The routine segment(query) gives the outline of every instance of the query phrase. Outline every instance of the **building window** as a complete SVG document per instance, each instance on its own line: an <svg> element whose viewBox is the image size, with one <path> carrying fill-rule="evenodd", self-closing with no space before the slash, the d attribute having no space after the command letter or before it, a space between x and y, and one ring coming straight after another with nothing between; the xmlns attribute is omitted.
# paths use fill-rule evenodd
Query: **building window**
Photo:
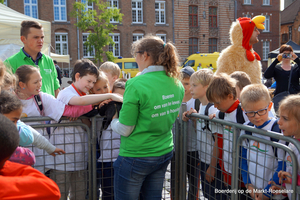
<svg viewBox="0 0 300 200"><path fill-rule="evenodd" d="M268 41L264 41L263 44L263 59L264 61L268 60L268 54L270 50L270 42Z"/></svg>
<svg viewBox="0 0 300 200"><path fill-rule="evenodd" d="M270 32L270 16L266 15L265 18L264 24L265 28L263 31L264 32Z"/></svg>
<svg viewBox="0 0 300 200"><path fill-rule="evenodd" d="M251 18L251 14L244 14L244 17Z"/></svg>
<svg viewBox="0 0 300 200"><path fill-rule="evenodd" d="M92 10L93 10L93 2L89 2L88 0L81 0L82 3L86 5L85 7L85 11Z"/></svg>
<svg viewBox="0 0 300 200"><path fill-rule="evenodd" d="M155 16L156 24L165 24L165 2L163 1L156 1L155 4Z"/></svg>
<svg viewBox="0 0 300 200"><path fill-rule="evenodd" d="M144 34L135 34L134 32L133 37L133 42L139 41L138 40L143 38Z"/></svg>
<svg viewBox="0 0 300 200"><path fill-rule="evenodd" d="M198 27L198 6L189 6L189 26L192 27Z"/></svg>
<svg viewBox="0 0 300 200"><path fill-rule="evenodd" d="M156 36L160 37L166 44L166 34L156 34Z"/></svg>
<svg viewBox="0 0 300 200"><path fill-rule="evenodd" d="M108 0L109 5L108 9L116 8L119 9L119 5L118 0ZM119 21L117 21L112 18L110 20L111 23L119 23Z"/></svg>
<svg viewBox="0 0 300 200"><path fill-rule="evenodd" d="M212 28L216 28L217 26L217 7L209 7L209 27Z"/></svg>
<svg viewBox="0 0 300 200"><path fill-rule="evenodd" d="M24 14L26 15L37 19L38 17L38 10L37 5L38 7L37 2L37 0L24 0Z"/></svg>
<svg viewBox="0 0 300 200"><path fill-rule="evenodd" d="M196 53L198 50L198 38L189 38L189 55Z"/></svg>
<svg viewBox="0 0 300 200"><path fill-rule="evenodd" d="M289 40L292 40L292 26L289 26Z"/></svg>
<svg viewBox="0 0 300 200"><path fill-rule="evenodd" d="M96 56L95 55L95 51L94 46L92 51L89 51L87 44L86 46L85 43L86 41L87 43L87 39L89 35L89 33L84 33L82 34L83 38L83 57L89 58L92 57Z"/></svg>
<svg viewBox="0 0 300 200"><path fill-rule="evenodd" d="M282 34L282 41L280 42L284 43L288 42L288 35L289 34L286 33Z"/></svg>
<svg viewBox="0 0 300 200"><path fill-rule="evenodd" d="M143 5L143 1L139 0L139 1L134 0L133 2L132 0L132 22L135 23L143 23L143 11L142 7Z"/></svg>
<svg viewBox="0 0 300 200"><path fill-rule="evenodd" d="M120 56L120 34L109 34L110 36L113 40L115 44L113 45L110 44L109 47L109 51L113 52L113 55L116 57Z"/></svg>
<svg viewBox="0 0 300 200"><path fill-rule="evenodd" d="M55 33L55 49L57 54L63 55L67 55L68 53L68 34L66 33Z"/></svg>
<svg viewBox="0 0 300 200"><path fill-rule="evenodd" d="M251 5L251 0L244 0L244 4L249 5Z"/></svg>
<svg viewBox="0 0 300 200"><path fill-rule="evenodd" d="M263 0L263 5L270 5L270 0Z"/></svg>
<svg viewBox="0 0 300 200"><path fill-rule="evenodd" d="M217 52L217 39L215 38L210 38L209 41L209 53L212 53Z"/></svg>
<svg viewBox="0 0 300 200"><path fill-rule="evenodd" d="M6 6L7 6L7 0L4 0L3 4Z"/></svg>
<svg viewBox="0 0 300 200"><path fill-rule="evenodd" d="M66 21L66 0L56 0L52 1L54 2L54 20L57 21Z"/></svg>

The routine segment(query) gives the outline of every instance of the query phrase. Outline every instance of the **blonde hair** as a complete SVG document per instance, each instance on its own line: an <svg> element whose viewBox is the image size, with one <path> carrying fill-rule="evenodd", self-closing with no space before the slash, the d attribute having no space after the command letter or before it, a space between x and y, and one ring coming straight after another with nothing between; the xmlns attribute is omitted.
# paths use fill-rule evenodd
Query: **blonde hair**
<svg viewBox="0 0 300 200"><path fill-rule="evenodd" d="M178 65L179 65L179 58L176 47L170 42L164 43L164 41L160 38L156 36L150 35L146 35L145 37L137 41L132 44L131 52L134 57L135 57L136 53L139 52L141 53L146 52L150 57L152 61L152 65L160 65L164 66L166 73L167 76L175 78L178 78L180 73Z"/></svg>
<svg viewBox="0 0 300 200"><path fill-rule="evenodd" d="M104 72L109 73L113 76L115 76L119 77L121 72L120 68L117 64L110 61L106 61L108 62L104 62L99 68L99 70Z"/></svg>
<svg viewBox="0 0 300 200"><path fill-rule="evenodd" d="M220 73L220 74L214 76L207 89L206 94L207 98L210 102L214 102L218 100L222 100L227 98L229 94L233 95L233 98L236 99L236 92L235 87L236 81L228 75L224 73Z"/></svg>
<svg viewBox="0 0 300 200"><path fill-rule="evenodd" d="M109 89L109 81L105 73L104 72L99 70L99 74L97 78L96 83L99 81L103 81L102 80L106 81L108 87ZM93 89L92 87L89 91L89 94L94 94Z"/></svg>
<svg viewBox="0 0 300 200"><path fill-rule="evenodd" d="M203 86L205 86L209 85L209 84L213 78L213 74L214 75L212 70L207 68L203 68L205 69L201 69L192 74L191 79L190 77L190 81L195 83L199 83Z"/></svg>
<svg viewBox="0 0 300 200"><path fill-rule="evenodd" d="M16 87L16 85L17 79L15 75L9 72L5 72L4 76L3 83L1 86L2 89L7 87L8 86L14 85L12 86Z"/></svg>
<svg viewBox="0 0 300 200"><path fill-rule="evenodd" d="M237 85L242 92L242 89L246 86L251 84L251 80L248 74L242 71L236 71L231 74L230 73L230 77L235 79L236 81L236 87Z"/></svg>
<svg viewBox="0 0 300 200"><path fill-rule="evenodd" d="M122 89L126 90L125 89L125 85L127 81L128 80L124 78L120 78L118 79L114 82L112 92L114 92L117 88Z"/></svg>
<svg viewBox="0 0 300 200"><path fill-rule="evenodd" d="M300 98L299 94L293 94L288 96L280 102L280 105L278 111L279 115L282 111L288 112L286 113L290 116L294 116L299 123L300 121Z"/></svg>
<svg viewBox="0 0 300 200"><path fill-rule="evenodd" d="M240 97L240 99L242 107L244 107L249 103L256 103L259 101L264 101L268 103L270 103L271 99L267 87L262 84L250 84L252 85L247 85L242 91Z"/></svg>
<svg viewBox="0 0 300 200"><path fill-rule="evenodd" d="M6 70L6 68L4 64L0 58L0 86L2 86L3 82L3 78L5 74Z"/></svg>

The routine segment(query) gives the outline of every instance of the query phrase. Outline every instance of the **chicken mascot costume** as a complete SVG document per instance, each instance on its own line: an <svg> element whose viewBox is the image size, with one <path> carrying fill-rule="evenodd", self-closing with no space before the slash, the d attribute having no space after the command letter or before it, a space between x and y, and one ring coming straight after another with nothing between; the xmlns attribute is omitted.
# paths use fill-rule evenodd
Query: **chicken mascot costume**
<svg viewBox="0 0 300 200"><path fill-rule="evenodd" d="M249 75L252 83L262 83L261 80L262 77L260 57L253 49L250 40L255 31L257 31L259 31L255 29L263 29L265 28L263 24L265 17L263 16L257 16L252 19L244 17L240 18L233 22L230 29L230 33L231 45L222 51L217 61L217 69L216 74L223 73L230 74L236 71L243 71ZM258 42L258 39L256 38L257 41L253 43ZM258 32L257 35L260 33Z"/></svg>

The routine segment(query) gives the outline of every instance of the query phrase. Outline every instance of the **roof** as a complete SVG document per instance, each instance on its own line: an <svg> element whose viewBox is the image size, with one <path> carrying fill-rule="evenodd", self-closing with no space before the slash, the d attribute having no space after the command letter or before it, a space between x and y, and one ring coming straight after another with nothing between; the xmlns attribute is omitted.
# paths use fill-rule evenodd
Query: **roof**
<svg viewBox="0 0 300 200"><path fill-rule="evenodd" d="M299 45L294 42L290 40L285 44L292 46L291 47L293 48L293 52L296 54L297 54L298 57L300 57L300 45ZM274 58L277 57L278 53L279 55L279 50L280 48L277 49L272 51L268 53L268 57L270 58Z"/></svg>
<svg viewBox="0 0 300 200"><path fill-rule="evenodd" d="M300 0L296 0L292 3L282 11L281 12L281 24L295 23L294 22L297 15L300 10Z"/></svg>

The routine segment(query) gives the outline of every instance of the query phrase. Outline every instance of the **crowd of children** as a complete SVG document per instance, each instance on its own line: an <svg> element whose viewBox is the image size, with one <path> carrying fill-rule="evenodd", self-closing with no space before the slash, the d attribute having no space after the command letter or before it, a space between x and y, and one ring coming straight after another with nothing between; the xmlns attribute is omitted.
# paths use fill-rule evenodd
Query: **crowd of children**
<svg viewBox="0 0 300 200"><path fill-rule="evenodd" d="M97 159L97 181L97 186L101 191L103 200L114 199L114 170L113 165L119 154L121 136L112 130L110 123L115 113L120 111L122 105L126 79L120 79L120 68L114 62L105 62L98 70L94 63L86 59L80 59L75 64L72 77L72 84L60 92L56 98L41 91L42 79L39 70L35 66L23 65L17 69L15 75L6 71L0 62L1 91L0 98L0 144L0 189L0 198L4 199L8 196L14 196L10 199L20 199L27 194L29 199L84 199L88 197L87 176L88 141L91 137L82 126L65 127L59 126L50 129L42 128L33 129L30 123L22 123L20 117L47 116L53 119L53 123L68 123L68 120L59 120L63 115L90 126L90 121L86 119L77 120L80 115L92 116L98 113L106 118L97 119ZM198 199L200 187L204 197L208 199L230 199L230 194L215 192L232 188L233 148L233 141L244 135L252 135L251 139L244 139L241 145L239 183L238 188L240 192L238 199L244 199L251 198L256 200L279 199L291 199L291 194L273 193L271 189L284 189L291 190L291 176L293 164L289 154L281 149L258 141L262 139L287 145L295 154L300 166L300 154L293 144L264 135L237 129L231 127L192 117L189 115L196 113L218 119L250 126L263 130L277 132L286 136L294 137L296 142L300 141L300 95L291 95L282 101L278 111L279 120L272 110L272 102L267 88L261 84L252 84L248 75L243 72L235 72L230 75L224 74L214 75L211 69L199 69L196 73L192 68L187 66L180 71L180 79L185 91L179 114L183 121L188 122L187 135L187 172L189 188L188 195L188 200ZM171 182L171 196L174 200L174 182ZM8 188L5 184L6 180L17 186ZM300 185L300 167L297 168L298 176L297 185ZM32 151L25 146L34 145ZM172 179L175 178L172 165ZM35 170L29 166L33 166L40 171ZM32 187L39 188L33 191ZM45 151L50 155L45 155Z"/></svg>

